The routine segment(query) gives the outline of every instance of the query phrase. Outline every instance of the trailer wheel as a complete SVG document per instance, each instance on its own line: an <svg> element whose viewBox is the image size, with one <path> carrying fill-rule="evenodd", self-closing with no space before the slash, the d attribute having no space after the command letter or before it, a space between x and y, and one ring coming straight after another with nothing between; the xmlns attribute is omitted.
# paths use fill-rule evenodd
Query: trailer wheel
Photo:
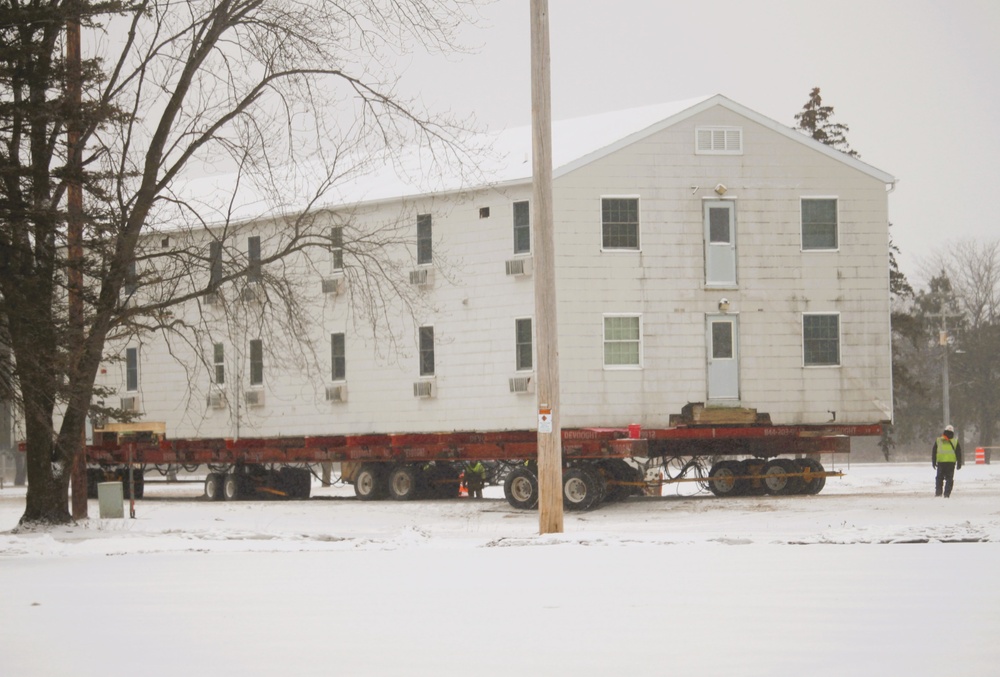
<svg viewBox="0 0 1000 677"><path fill-rule="evenodd" d="M641 492L641 488L634 484L642 481L641 473L622 459L609 459L599 463L597 468L612 480L610 484L605 482L606 489L604 500L608 502L623 500L634 493Z"/></svg>
<svg viewBox="0 0 1000 677"><path fill-rule="evenodd" d="M416 498L419 492L419 472L415 466L408 464L404 464L394 467L389 475L388 487L390 496L395 500L412 500Z"/></svg>
<svg viewBox="0 0 1000 677"><path fill-rule="evenodd" d="M460 493L460 473L452 464L444 463L436 463L426 470L424 479L429 495L434 498L443 499L457 498Z"/></svg>
<svg viewBox="0 0 1000 677"><path fill-rule="evenodd" d="M811 476L807 482L804 476L802 493L809 495L817 495L825 486L826 480L825 476ZM796 463L803 472L814 473L822 473L826 471L820 462L812 458L804 458L802 459L797 459Z"/></svg>
<svg viewBox="0 0 1000 677"><path fill-rule="evenodd" d="M761 476L766 462L764 459L754 458L745 460L740 462L739 473L744 476ZM762 496L767 493L766 486L763 479L758 478L756 479L745 479L743 495L748 496Z"/></svg>
<svg viewBox="0 0 1000 677"><path fill-rule="evenodd" d="M798 465L792 459L772 459L766 463L762 473L765 477L764 482L767 492L773 495L789 495L799 493L802 486L803 478L797 474L801 472Z"/></svg>
<svg viewBox="0 0 1000 677"><path fill-rule="evenodd" d="M355 495L361 500L374 500L382 498L386 495L388 488L386 483L384 469L378 464L366 463L361 466L355 478L354 483Z"/></svg>
<svg viewBox="0 0 1000 677"><path fill-rule="evenodd" d="M564 505L569 510L590 510L598 506L604 497L605 482L597 471L584 465L566 469L563 473Z"/></svg>
<svg viewBox="0 0 1000 677"><path fill-rule="evenodd" d="M238 476L234 473L228 473L223 477L222 486L222 493L224 500L228 501L240 499L242 494Z"/></svg>
<svg viewBox="0 0 1000 677"><path fill-rule="evenodd" d="M94 499L98 498L98 485L103 479L104 472L99 469L87 469L86 473L87 483L87 495L88 499Z"/></svg>
<svg viewBox="0 0 1000 677"><path fill-rule="evenodd" d="M537 477L531 469L523 466L517 466L509 472L504 482L504 494L509 504L513 507L519 509L534 509L538 502L538 482Z"/></svg>
<svg viewBox="0 0 1000 677"><path fill-rule="evenodd" d="M142 471L134 470L133 480L134 486L135 499L142 499L144 495L144 475ZM123 495L125 499L131 499L129 488L130 488L128 468L123 471L122 483L123 485Z"/></svg>
<svg viewBox="0 0 1000 677"><path fill-rule="evenodd" d="M309 470L302 468L283 467L279 470L280 486L289 498L304 499L308 499L310 494L312 474Z"/></svg>
<svg viewBox="0 0 1000 677"><path fill-rule="evenodd" d="M209 500L216 501L222 499L223 493L222 489L223 481L223 474L212 472L206 476L205 483L205 497Z"/></svg>
<svg viewBox="0 0 1000 677"><path fill-rule="evenodd" d="M723 460L714 464L710 470L708 486L710 491L716 496L723 497L738 496L743 494L746 482L740 478L742 468L739 462L731 460Z"/></svg>

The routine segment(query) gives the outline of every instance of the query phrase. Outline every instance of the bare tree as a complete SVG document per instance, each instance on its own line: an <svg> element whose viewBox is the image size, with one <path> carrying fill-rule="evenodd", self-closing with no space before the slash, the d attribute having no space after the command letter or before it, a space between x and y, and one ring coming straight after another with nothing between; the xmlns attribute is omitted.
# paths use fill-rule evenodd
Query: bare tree
<svg viewBox="0 0 1000 677"><path fill-rule="evenodd" d="M981 445L990 446L997 438L1000 421L1000 298L1000 240L982 241L968 239L958 241L941 250L927 265L949 281L954 312L961 316L950 325L953 329L950 333L952 406L956 423L974 430Z"/></svg>
<svg viewBox="0 0 1000 677"><path fill-rule="evenodd" d="M179 339L199 344L198 325L176 315L173 308L218 292L221 286L254 283L264 290L259 312L281 313L290 336L300 316L280 268L309 250L342 248L355 254L354 285L371 326L378 328L379 301L402 291L388 288L380 270L396 264L380 251L406 238L396 223L359 230L344 215L324 217L322 207L335 200L337 187L380 165L408 169L404 148L415 142L423 149L421 172L433 176L438 168L469 165L462 139L466 126L430 115L399 96L390 66L401 51L417 46L431 50L455 50L457 29L475 18L476 0L199 0L96 3L89 0L0 0L0 27L6 48L0 55L0 80L4 106L0 113L0 314L4 315L25 422L29 486L23 523L68 521L68 468L80 452L87 417L93 413L94 382L109 340L168 329ZM64 98L61 28L68 19L82 22L98 54L83 67L83 107ZM232 245L248 215L241 191L250 187L259 198L254 216L267 215L284 226L257 259ZM81 180L86 192L84 256L67 260L64 194L69 180ZM191 176L213 165L230 169L236 180L199 203ZM83 327L68 324L66 269L80 270L85 278ZM70 122L81 131L76 155L69 155L63 136ZM209 240L229 249L225 269L214 268ZM186 239L178 230L200 228L204 237Z"/></svg>

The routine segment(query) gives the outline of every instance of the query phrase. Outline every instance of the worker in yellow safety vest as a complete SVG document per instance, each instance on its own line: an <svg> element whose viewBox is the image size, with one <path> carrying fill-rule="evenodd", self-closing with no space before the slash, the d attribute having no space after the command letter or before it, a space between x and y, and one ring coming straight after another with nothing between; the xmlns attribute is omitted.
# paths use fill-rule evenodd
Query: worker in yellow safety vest
<svg viewBox="0 0 1000 677"><path fill-rule="evenodd" d="M480 461L476 460L475 462L467 467L464 474L464 479L467 489L469 498L475 498L480 499L483 497L482 492L485 482L486 469Z"/></svg>
<svg viewBox="0 0 1000 677"><path fill-rule="evenodd" d="M954 429L953 425L948 425L941 436L937 438L932 450L932 465L937 471L935 483L935 496L949 497L952 491L954 480L954 474L956 467L961 470L963 460L960 443L954 439Z"/></svg>

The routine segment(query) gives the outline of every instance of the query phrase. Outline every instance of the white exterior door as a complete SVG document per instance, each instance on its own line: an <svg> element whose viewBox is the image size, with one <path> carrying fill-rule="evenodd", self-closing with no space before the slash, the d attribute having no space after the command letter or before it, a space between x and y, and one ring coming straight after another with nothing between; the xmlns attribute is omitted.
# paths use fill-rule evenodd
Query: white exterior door
<svg viewBox="0 0 1000 677"><path fill-rule="evenodd" d="M704 203L705 268L706 274L706 285L731 287L737 285L736 252L735 203L731 201L712 200Z"/></svg>
<svg viewBox="0 0 1000 677"><path fill-rule="evenodd" d="M707 320L707 353L708 357L707 374L708 389L707 400L716 402L728 400L739 401L738 322L738 317L734 315L708 315Z"/></svg>

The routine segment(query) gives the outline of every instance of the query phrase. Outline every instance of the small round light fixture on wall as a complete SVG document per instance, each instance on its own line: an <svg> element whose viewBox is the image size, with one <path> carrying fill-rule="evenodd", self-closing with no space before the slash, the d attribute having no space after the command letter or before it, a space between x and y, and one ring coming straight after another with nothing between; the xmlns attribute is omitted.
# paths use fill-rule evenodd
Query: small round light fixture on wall
<svg viewBox="0 0 1000 677"><path fill-rule="evenodd" d="M715 192L721 196L727 192L727 188L724 184L720 183L715 186Z"/></svg>
<svg viewBox="0 0 1000 677"><path fill-rule="evenodd" d="M719 300L718 307L719 311L723 313L728 313L730 306L730 301L724 297Z"/></svg>

